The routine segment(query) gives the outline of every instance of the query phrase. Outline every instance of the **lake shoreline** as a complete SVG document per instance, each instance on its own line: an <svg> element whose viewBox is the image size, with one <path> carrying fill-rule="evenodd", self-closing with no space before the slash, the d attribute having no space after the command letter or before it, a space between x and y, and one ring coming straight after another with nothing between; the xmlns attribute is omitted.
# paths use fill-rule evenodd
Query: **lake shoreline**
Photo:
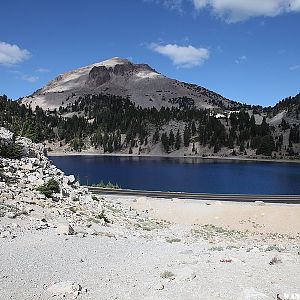
<svg viewBox="0 0 300 300"><path fill-rule="evenodd" d="M104 156L111 157L131 157L136 158L140 157L145 158L172 158L189 159L212 160L221 161L244 162L259 162L282 163L287 163L300 164L300 160L276 159L272 158L268 159L269 158L255 158L233 157L211 156L201 157L203 156L189 156L169 155L165 155L143 154L137 155L133 154L121 153L104 153L82 152L58 152L52 151L47 153L49 157L55 157L78 156L97 156L106 157Z"/></svg>

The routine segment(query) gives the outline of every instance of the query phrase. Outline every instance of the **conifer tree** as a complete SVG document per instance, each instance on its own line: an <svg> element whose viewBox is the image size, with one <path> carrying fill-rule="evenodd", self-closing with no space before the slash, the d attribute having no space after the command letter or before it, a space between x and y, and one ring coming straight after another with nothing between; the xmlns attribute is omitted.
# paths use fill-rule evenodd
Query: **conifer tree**
<svg viewBox="0 0 300 300"><path fill-rule="evenodd" d="M153 136L153 143L155 143L156 144L159 140L160 136L159 135L159 131L157 128Z"/></svg>
<svg viewBox="0 0 300 300"><path fill-rule="evenodd" d="M181 139L179 129L177 131L175 143L175 149L178 150L180 149L181 145Z"/></svg>
<svg viewBox="0 0 300 300"><path fill-rule="evenodd" d="M174 146L175 140L174 134L171 128L169 135L169 146L172 148Z"/></svg>
<svg viewBox="0 0 300 300"><path fill-rule="evenodd" d="M165 152L169 152L170 145L169 144L169 140L167 134L164 132L161 137L161 141L164 148Z"/></svg>
<svg viewBox="0 0 300 300"><path fill-rule="evenodd" d="M191 136L189 127L186 125L184 131L184 138L183 136L184 142L184 146L187 147L189 146L190 142L190 140Z"/></svg>

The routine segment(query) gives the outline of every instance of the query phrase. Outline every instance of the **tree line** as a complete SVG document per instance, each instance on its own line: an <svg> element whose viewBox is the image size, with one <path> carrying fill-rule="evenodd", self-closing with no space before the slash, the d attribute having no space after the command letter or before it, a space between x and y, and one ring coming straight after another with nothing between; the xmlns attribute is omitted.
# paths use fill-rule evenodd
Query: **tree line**
<svg viewBox="0 0 300 300"><path fill-rule="evenodd" d="M166 153L192 145L192 151L196 153L195 143L212 148L214 153L218 153L223 146L234 150L237 146L240 152L246 152L250 148L255 149L257 154L270 156L273 151L282 151L283 137L275 133L275 129L268 124L265 117L260 125L256 124L254 115L250 115L244 108L223 118L216 118L209 109L198 109L190 105L177 107L145 108L136 105L128 98L110 95L88 95L54 111L45 111L37 106L34 110L15 101L11 101L5 95L0 97L0 125L9 129L18 135L27 136L35 142L52 141L62 141L69 144L76 152L84 148L87 138L95 148L102 148L106 152L112 152L127 148L132 152L132 148L146 146L150 141L154 144L161 142ZM288 152L292 154L293 143L299 143L299 125L290 125L284 119L280 126L284 130L290 129ZM169 131L164 129L171 120L183 124L183 128ZM298 105L299 98L293 106ZM125 134L125 140L120 139Z"/></svg>

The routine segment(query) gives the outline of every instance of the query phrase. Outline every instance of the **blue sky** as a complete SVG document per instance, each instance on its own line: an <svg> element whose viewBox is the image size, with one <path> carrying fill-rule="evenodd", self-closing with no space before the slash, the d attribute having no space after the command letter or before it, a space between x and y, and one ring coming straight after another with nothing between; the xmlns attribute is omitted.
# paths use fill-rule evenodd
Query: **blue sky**
<svg viewBox="0 0 300 300"><path fill-rule="evenodd" d="M147 63L166 76L187 82L195 83L217 92L230 99L251 104L272 105L281 99L300 92L300 0L131 0L89 1L53 0L33 0L23 1L11 0L1 2L0 51L0 94L5 94L14 99L30 94L60 73L116 56L127 58L136 63Z"/></svg>

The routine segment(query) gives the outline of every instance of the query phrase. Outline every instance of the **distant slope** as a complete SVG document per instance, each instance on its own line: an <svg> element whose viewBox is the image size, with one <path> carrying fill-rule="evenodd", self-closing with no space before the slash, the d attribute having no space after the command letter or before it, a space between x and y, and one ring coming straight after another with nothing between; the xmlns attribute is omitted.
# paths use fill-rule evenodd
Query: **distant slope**
<svg viewBox="0 0 300 300"><path fill-rule="evenodd" d="M60 107L59 110L49 111L41 108L33 110L15 101L11 101L5 96L0 97L0 125L10 129L16 134L26 136L37 142L45 142L48 148L58 153L71 153L78 152L95 154L104 153L117 153L139 155L160 155L205 157L209 156L255 158L270 157L282 159L300 159L300 134L299 97L292 97L282 101L276 107L268 108L245 106L237 112L227 111L223 114L186 105L182 107L164 108L141 108L127 98L110 95L87 95L65 107Z"/></svg>
<svg viewBox="0 0 300 300"><path fill-rule="evenodd" d="M185 105L194 105L198 108L211 108L215 107L224 108L232 108L240 104L229 100L218 94L196 85L184 83L164 76L157 72L149 66L145 64L134 64L125 59L115 57L111 59L84 67L60 75L32 95L22 99L22 103L35 108L37 105L44 109L57 109L61 106L65 106L86 95L92 95L103 94L127 97L137 105L144 107L154 107L158 109L163 106L167 107Z"/></svg>
<svg viewBox="0 0 300 300"><path fill-rule="evenodd" d="M277 115L279 113L286 112L288 117L296 119L299 119L300 111L300 94L298 94L295 96L286 98L278 102L272 109L272 111L273 115Z"/></svg>

